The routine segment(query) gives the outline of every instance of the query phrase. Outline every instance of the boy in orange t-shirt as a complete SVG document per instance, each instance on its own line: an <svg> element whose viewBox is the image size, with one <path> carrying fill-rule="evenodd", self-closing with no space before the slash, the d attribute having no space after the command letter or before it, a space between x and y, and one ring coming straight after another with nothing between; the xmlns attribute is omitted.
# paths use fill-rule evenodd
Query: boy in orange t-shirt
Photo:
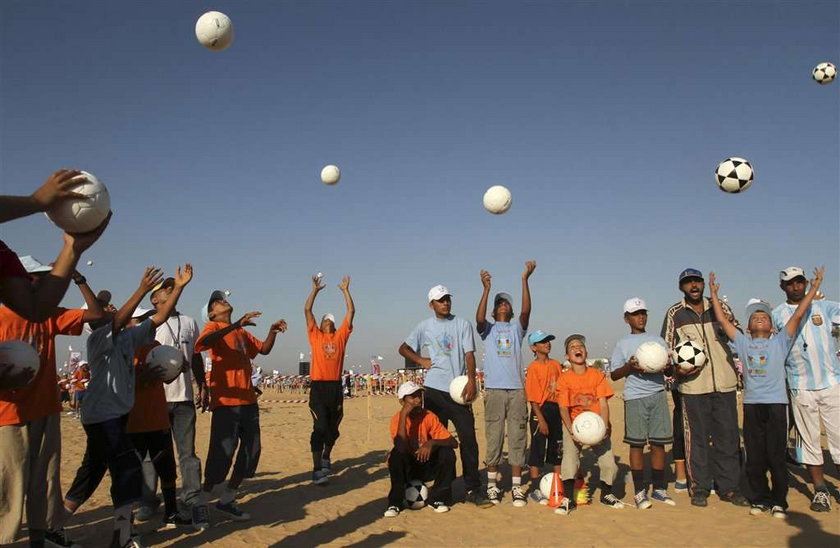
<svg viewBox="0 0 840 548"><path fill-rule="evenodd" d="M224 292L215 289L201 312L206 323L195 345L195 352L209 351L212 367L208 382L212 415L209 447L206 461L204 483L199 503L194 507L194 526L199 530L209 529L209 514L207 508L214 487L223 483L229 472L236 451L236 460L230 478L215 507L217 511L236 521L249 520L251 515L239 509L235 501L237 490L243 480L254 476L261 452L259 412L251 379L251 360L259 354L268 355L274 346L277 334L286 330L286 320L279 320L271 325L265 341L261 341L243 328L255 325L253 320L260 316L261 312L248 312L235 322L230 322L233 308L227 300Z"/></svg>
<svg viewBox="0 0 840 548"><path fill-rule="evenodd" d="M528 335L528 342L536 359L528 366L525 381L525 395L531 407L529 420L531 435L530 451L528 461L530 467L531 487L530 499L534 502L545 505L549 502L540 489L541 469L546 462L552 465L555 473L561 473L561 462L563 433L558 402L557 385L562 372L562 365L557 361L549 358L551 342L556 337L538 330Z"/></svg>
<svg viewBox="0 0 840 548"><path fill-rule="evenodd" d="M618 509L623 508L623 504L612 492L612 486L618 471L614 455L611 449L608 398L613 397L613 392L603 372L587 366L588 355L584 336L576 334L565 339L566 358L572 366L561 376L558 386L559 403L561 416L565 429L563 440L563 455L561 469L565 493L572 493L574 488L574 476L579 467L582 444L574 437L572 427L573 420L582 412L589 411L600 414L607 427L606 436L601 442L590 447L597 458L597 462L600 470L601 492L600 502L607 506ZM573 500L564 499L556 513L565 515L571 512L576 506Z"/></svg>

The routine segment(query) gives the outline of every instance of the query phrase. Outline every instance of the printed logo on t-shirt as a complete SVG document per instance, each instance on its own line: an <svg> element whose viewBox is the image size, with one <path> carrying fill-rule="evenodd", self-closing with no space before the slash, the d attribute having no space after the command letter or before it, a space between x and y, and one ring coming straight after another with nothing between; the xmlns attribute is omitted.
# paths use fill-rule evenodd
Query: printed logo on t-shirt
<svg viewBox="0 0 840 548"><path fill-rule="evenodd" d="M436 341L438 346L445 355L449 356L452 352L453 344L451 335L448 333L442 333Z"/></svg>
<svg viewBox="0 0 840 548"><path fill-rule="evenodd" d="M748 374L752 377L763 377L767 375L766 364L767 366L767 360L766 355L762 354L757 357L750 355L748 357Z"/></svg>
<svg viewBox="0 0 840 548"><path fill-rule="evenodd" d="M501 358L508 358L512 356L512 341L509 332L500 332L496 340L496 346L497 356Z"/></svg>
<svg viewBox="0 0 840 548"><path fill-rule="evenodd" d="M814 314L811 318L812 323L816 326L820 326L823 325L823 320L822 316L818 314Z"/></svg>
<svg viewBox="0 0 840 548"><path fill-rule="evenodd" d="M580 407L583 411L590 410L592 405L596 400L595 395L587 393L576 393L573 398L572 405L574 407Z"/></svg>
<svg viewBox="0 0 840 548"><path fill-rule="evenodd" d="M324 342L322 345L322 349L326 358L329 359L334 359L336 355L336 345L331 341L329 342Z"/></svg>

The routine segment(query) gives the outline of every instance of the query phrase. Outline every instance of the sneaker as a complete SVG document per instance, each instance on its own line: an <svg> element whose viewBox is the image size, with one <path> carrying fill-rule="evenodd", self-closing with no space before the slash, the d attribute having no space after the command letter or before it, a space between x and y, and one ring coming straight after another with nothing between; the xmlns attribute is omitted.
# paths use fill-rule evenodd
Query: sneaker
<svg viewBox="0 0 840 548"><path fill-rule="evenodd" d="M780 519L784 519L788 516L785 508L779 505L774 505L771 510L772 517Z"/></svg>
<svg viewBox="0 0 840 548"><path fill-rule="evenodd" d="M674 484L674 491L679 493L688 491L688 482L686 481L682 481L676 480Z"/></svg>
<svg viewBox="0 0 840 548"><path fill-rule="evenodd" d="M494 505L498 505L501 501L502 496L502 492L496 485L492 485L487 487L487 492L486 490L488 500Z"/></svg>
<svg viewBox="0 0 840 548"><path fill-rule="evenodd" d="M537 489L531 491L528 495L532 502L542 505L548 505L548 500L542 492L541 490Z"/></svg>
<svg viewBox="0 0 840 548"><path fill-rule="evenodd" d="M81 548L81 545L70 540L64 528L57 530L50 530L46 531L44 539L44 546L48 548Z"/></svg>
<svg viewBox="0 0 840 548"><path fill-rule="evenodd" d="M197 531L206 531L210 526L208 506L204 504L196 504L192 506L191 515L193 528Z"/></svg>
<svg viewBox="0 0 840 548"><path fill-rule="evenodd" d="M153 517L155 513L157 508L154 506L142 505L137 508L134 514L135 521L142 522L149 521Z"/></svg>
<svg viewBox="0 0 840 548"><path fill-rule="evenodd" d="M465 501L473 504L481 508L488 508L495 505L478 490L474 490L467 492L466 496Z"/></svg>
<svg viewBox="0 0 840 548"><path fill-rule="evenodd" d="M523 507L527 505L527 499L522 489L522 487L517 485L513 487L511 491L512 503L514 507Z"/></svg>
<svg viewBox="0 0 840 548"><path fill-rule="evenodd" d="M188 527L193 525L192 519L187 519L182 516L177 512L175 512L170 515L164 517L163 522L163 529L175 529L179 527Z"/></svg>
<svg viewBox="0 0 840 548"><path fill-rule="evenodd" d="M600 499L600 502L605 505L616 509L620 509L624 506L623 502L611 493L610 494L602 495Z"/></svg>
<svg viewBox="0 0 840 548"><path fill-rule="evenodd" d="M144 548L143 544L141 543L139 535L131 535L128 541L124 544L120 544L119 539L119 531L114 531L114 532L110 546L110 548Z"/></svg>
<svg viewBox="0 0 840 548"><path fill-rule="evenodd" d="M731 503L734 505L744 507L750 506L749 502L744 496L739 493L735 491L731 491L719 496L720 500Z"/></svg>
<svg viewBox="0 0 840 548"><path fill-rule="evenodd" d="M828 491L824 490L817 490L814 496L810 505L810 510L817 512L829 512L831 509L831 503Z"/></svg>
<svg viewBox="0 0 840 548"><path fill-rule="evenodd" d="M749 513L754 516L760 515L765 512L769 509L766 505L762 504L752 504Z"/></svg>
<svg viewBox="0 0 840 548"><path fill-rule="evenodd" d="M223 504L221 501L216 503L215 507L216 511L220 512L235 521L245 521L250 519L251 517L248 513L241 510L234 500L227 504Z"/></svg>
<svg viewBox="0 0 840 548"><path fill-rule="evenodd" d="M387 517L396 517L399 515L401 511L399 507L395 506L389 506L382 516Z"/></svg>
<svg viewBox="0 0 840 548"><path fill-rule="evenodd" d="M567 497L564 497L561 501L559 505L554 512L561 515L567 515L571 513L576 507L576 503Z"/></svg>
<svg viewBox="0 0 840 548"><path fill-rule="evenodd" d="M331 467L331 460L328 458L322 458L321 461L321 472L325 474L326 475L330 474L332 470Z"/></svg>
<svg viewBox="0 0 840 548"><path fill-rule="evenodd" d="M646 490L638 491L634 496L634 500L637 508L641 510L651 508L652 504L651 500L648 498Z"/></svg>
<svg viewBox="0 0 840 548"><path fill-rule="evenodd" d="M708 500L707 502L708 496L704 493L694 493L691 497L691 505L699 507L706 507L708 504Z"/></svg>
<svg viewBox="0 0 840 548"><path fill-rule="evenodd" d="M322 469L317 471L313 471L312 476L312 485L323 485L328 483L328 475Z"/></svg>
<svg viewBox="0 0 840 548"><path fill-rule="evenodd" d="M430 503L430 507L437 513L445 513L450 511L450 507L444 503L439 501L437 501Z"/></svg>
<svg viewBox="0 0 840 548"><path fill-rule="evenodd" d="M662 489L654 489L651 495L651 497L653 500L667 504L667 505L676 506L676 502L669 496L666 490Z"/></svg>

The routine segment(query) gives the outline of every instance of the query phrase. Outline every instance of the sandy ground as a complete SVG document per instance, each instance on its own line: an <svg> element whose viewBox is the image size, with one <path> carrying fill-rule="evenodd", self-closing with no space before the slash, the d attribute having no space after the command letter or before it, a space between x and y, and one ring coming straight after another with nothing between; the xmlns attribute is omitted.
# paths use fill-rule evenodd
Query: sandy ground
<svg viewBox="0 0 840 548"><path fill-rule="evenodd" d="M396 518L383 518L389 478L383 460L389 444L387 424L398 405L395 397L380 396L347 399L342 434L333 454L335 475L327 486L313 486L309 484L311 461L308 445L311 421L306 404L270 401L302 396L265 393L260 404L263 452L256 477L243 483L239 504L253 517L248 523L233 523L213 514L214 526L206 532L155 530L161 518L160 512L150 521L137 526L148 546L174 546L182 548L207 545L231 547L336 545L340 546L423 545L468 546L632 546L649 545L760 546L840 546L840 504L835 500L832 512L819 514L809 511L802 468L790 468L789 518L784 521L765 516L749 516L748 509L731 506L711 496L708 508L691 508L686 494L671 494L677 502L676 508L658 504L643 512L630 505L618 510L596 504L580 508L569 516L556 515L547 507L531 504L524 508L514 508L507 493L502 505L487 510L457 503L448 514L436 514L429 509L406 511ZM71 535L86 547L108 546L112 530L108 477L69 524ZM66 489L83 455L85 436L78 421L65 415L62 421L63 442L62 477ZM628 470L628 448L619 441L623 426L623 402L618 396L611 400L615 449L620 468L615 493L626 502L633 502L623 483ZM199 415L197 439L198 455L205 458L211 415ZM484 436L482 403L476 402L475 409L479 443L483 456ZM509 470L503 466L503 487L509 489ZM464 494L460 478L455 485L456 498ZM583 460L587 473L593 469L592 457Z"/></svg>

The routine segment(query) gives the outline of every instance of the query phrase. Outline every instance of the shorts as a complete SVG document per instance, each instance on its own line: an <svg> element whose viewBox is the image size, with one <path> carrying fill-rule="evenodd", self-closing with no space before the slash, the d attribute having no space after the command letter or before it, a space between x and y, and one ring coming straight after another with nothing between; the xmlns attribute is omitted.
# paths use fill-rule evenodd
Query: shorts
<svg viewBox="0 0 840 548"><path fill-rule="evenodd" d="M548 425L549 435L543 435L538 428L539 423L536 415L532 410L530 416L531 446L527 465L539 468L546 463L553 465L560 465L562 460L563 441L563 427L558 404L554 402L544 402L540 409Z"/></svg>
<svg viewBox="0 0 840 548"><path fill-rule="evenodd" d="M625 433L623 441L633 447L642 447L647 444L656 445L672 444L673 440L673 430L665 392L663 391L639 399L625 400Z"/></svg>
<svg viewBox="0 0 840 548"><path fill-rule="evenodd" d="M212 412L210 439L205 470L205 483L213 486L224 482L233 462L234 453L236 453L236 460L233 466L233 476L240 478L249 478L254 476L258 464L261 451L259 413L258 404L235 406L217 406Z"/></svg>
<svg viewBox="0 0 840 548"><path fill-rule="evenodd" d="M820 439L821 435L820 424L821 418L824 425L830 455L835 464L840 464L840 384L820 390L791 390L791 404L798 435L796 449L797 460L801 463L808 465L823 465L823 453Z"/></svg>

